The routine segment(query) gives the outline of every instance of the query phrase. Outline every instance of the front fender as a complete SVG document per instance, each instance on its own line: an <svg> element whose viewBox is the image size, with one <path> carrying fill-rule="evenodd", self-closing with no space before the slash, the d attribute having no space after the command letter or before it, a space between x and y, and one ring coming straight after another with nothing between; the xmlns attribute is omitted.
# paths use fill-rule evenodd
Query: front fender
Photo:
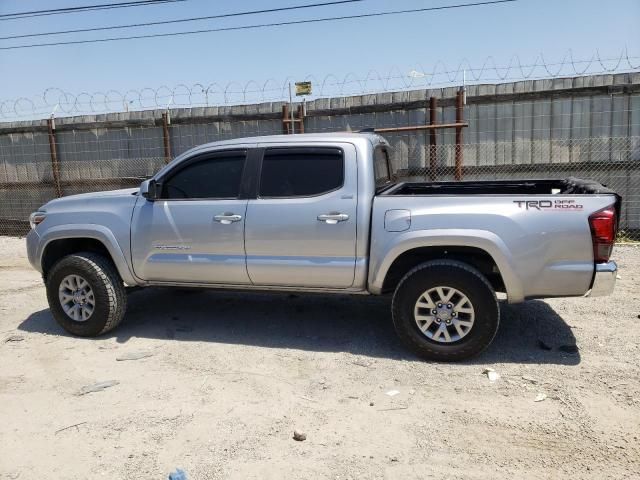
<svg viewBox="0 0 640 480"><path fill-rule="evenodd" d="M75 238L88 238L97 240L104 244L108 251L123 281L128 285L136 285L139 283L134 277L124 254L114 234L107 227L96 224L67 224L53 226L43 232L39 232L39 240L34 257L34 266L42 273L42 256L48 244L55 240Z"/></svg>
<svg viewBox="0 0 640 480"><path fill-rule="evenodd" d="M491 256L499 269L507 291L508 301L513 304L524 300L524 296L522 284L516 272L512 255L502 239L492 232L472 229L432 229L410 231L400 234L389 236L387 242L380 245L372 244L371 261L369 276L369 289L371 293L378 294L382 291L383 282L393 262L403 253L409 250L422 247L444 247L449 246L472 247L483 250Z"/></svg>

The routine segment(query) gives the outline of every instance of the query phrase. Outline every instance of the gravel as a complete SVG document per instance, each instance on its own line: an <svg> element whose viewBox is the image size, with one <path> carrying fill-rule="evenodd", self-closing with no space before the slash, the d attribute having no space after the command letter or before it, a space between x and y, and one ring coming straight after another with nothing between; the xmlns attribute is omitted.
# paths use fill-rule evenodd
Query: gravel
<svg viewBox="0 0 640 480"><path fill-rule="evenodd" d="M56 325L49 312L41 277L27 264L23 239L0 237L0 340L18 335L23 341L0 341L0 478L165 478L179 467L193 479L227 479L296 478L332 479L425 478L477 479L510 478L640 478L640 332L640 248L619 245L613 253L621 268L615 295L603 298L554 299L502 307L501 328L492 346L478 358L457 365L422 362L403 349L395 337L390 319L388 298L145 289L130 293L128 315L116 330L97 339L72 338ZM107 378L119 382L116 387L80 397L74 394ZM154 352L135 361L117 361L133 352ZM303 426L306 441L292 442L292 432ZM493 369L500 377L491 383L484 369Z"/></svg>

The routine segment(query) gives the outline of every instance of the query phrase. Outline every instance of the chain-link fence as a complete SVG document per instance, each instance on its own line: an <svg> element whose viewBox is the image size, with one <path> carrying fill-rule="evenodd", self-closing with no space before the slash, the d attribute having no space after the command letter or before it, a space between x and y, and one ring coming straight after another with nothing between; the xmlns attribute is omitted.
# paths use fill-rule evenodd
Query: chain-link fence
<svg viewBox="0 0 640 480"><path fill-rule="evenodd" d="M152 175L166 163L167 146L163 141L162 127L106 129L98 134L92 131L61 131L53 138L45 132L13 134L8 138L0 137L0 235L24 234L28 229L28 215L49 200L57 197L87 192L137 186L141 180ZM593 137L577 139L529 140L473 143L461 144L459 159L462 163L462 180L473 180L582 177L597 180L623 196L620 236L621 241L640 241L640 136L622 137ZM452 143L430 146L427 132L384 133L392 145L392 166L399 179L437 181L454 180L456 175L456 145ZM230 137L229 132L212 130L210 126L169 127L170 151L176 155L195 145ZM281 133L282 126L279 121L262 122L260 130L247 128L247 135Z"/></svg>

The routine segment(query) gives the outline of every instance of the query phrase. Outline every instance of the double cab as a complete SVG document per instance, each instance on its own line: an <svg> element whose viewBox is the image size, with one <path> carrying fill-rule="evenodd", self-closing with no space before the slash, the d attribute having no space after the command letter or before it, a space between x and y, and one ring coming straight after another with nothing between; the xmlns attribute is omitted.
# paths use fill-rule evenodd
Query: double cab
<svg viewBox="0 0 640 480"><path fill-rule="evenodd" d="M397 333L406 346L424 358L438 360L460 360L479 353L492 342L500 321L498 298L514 304L533 298L608 295L614 288L617 266L610 258L615 239L621 198L599 183L572 178L562 179L443 182L397 182L391 174L388 142L374 133L332 133L255 137L209 143L184 152L138 188L69 196L52 200L30 215L32 229L27 238L28 256L32 266L43 274L52 315L65 330L80 336L98 336L116 327L125 316L128 287L167 286L353 294L392 295L391 315Z"/></svg>

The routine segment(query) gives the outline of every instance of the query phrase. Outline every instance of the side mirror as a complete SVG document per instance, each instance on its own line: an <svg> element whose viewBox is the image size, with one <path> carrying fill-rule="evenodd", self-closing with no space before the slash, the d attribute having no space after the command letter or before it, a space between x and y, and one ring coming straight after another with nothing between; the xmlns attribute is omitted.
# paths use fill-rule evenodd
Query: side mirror
<svg viewBox="0 0 640 480"><path fill-rule="evenodd" d="M149 179L141 183L140 190L140 194L149 201L153 201L159 198L159 190L158 185L154 179Z"/></svg>

